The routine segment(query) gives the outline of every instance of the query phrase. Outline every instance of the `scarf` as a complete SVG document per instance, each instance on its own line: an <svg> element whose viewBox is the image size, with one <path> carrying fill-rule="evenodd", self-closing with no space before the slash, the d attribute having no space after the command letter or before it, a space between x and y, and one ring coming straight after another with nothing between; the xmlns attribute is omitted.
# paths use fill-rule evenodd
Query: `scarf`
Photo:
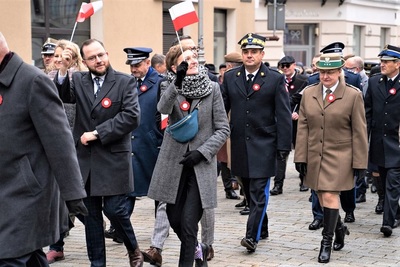
<svg viewBox="0 0 400 267"><path fill-rule="evenodd" d="M189 99L198 99L204 97L208 95L212 92L212 85L211 81L208 76L208 70L203 66L199 64L199 73L194 75L189 75L185 76L182 84L182 88L177 88L178 93L184 96ZM167 80L171 83L175 82L176 76L175 72L167 71Z"/></svg>

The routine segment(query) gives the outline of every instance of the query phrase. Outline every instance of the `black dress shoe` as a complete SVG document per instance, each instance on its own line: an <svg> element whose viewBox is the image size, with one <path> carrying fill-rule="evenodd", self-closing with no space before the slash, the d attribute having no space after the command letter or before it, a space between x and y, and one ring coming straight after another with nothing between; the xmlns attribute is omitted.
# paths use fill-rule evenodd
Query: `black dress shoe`
<svg viewBox="0 0 400 267"><path fill-rule="evenodd" d="M239 208L246 207L247 203L246 204L246 199L242 199L244 200L234 206L237 208Z"/></svg>
<svg viewBox="0 0 400 267"><path fill-rule="evenodd" d="M202 250L202 255L203 255L202 259L195 259L195 267L206 267L208 266L207 259L208 254L209 250L209 246L203 243L200 243Z"/></svg>
<svg viewBox="0 0 400 267"><path fill-rule="evenodd" d="M377 188L375 184L371 184L371 190L370 188L371 192L372 193L376 193L377 192Z"/></svg>
<svg viewBox="0 0 400 267"><path fill-rule="evenodd" d="M366 202L366 195L364 194L360 194L356 199L356 203L361 203Z"/></svg>
<svg viewBox="0 0 400 267"><path fill-rule="evenodd" d="M309 190L309 188L303 184L302 185L301 183L300 188L299 190L302 192L305 192Z"/></svg>
<svg viewBox="0 0 400 267"><path fill-rule="evenodd" d="M233 189L228 189L224 192L226 192L226 198L229 199L240 199L240 198Z"/></svg>
<svg viewBox="0 0 400 267"><path fill-rule="evenodd" d="M249 207L247 205L241 212L240 210L240 215L249 215L250 211Z"/></svg>
<svg viewBox="0 0 400 267"><path fill-rule="evenodd" d="M384 206L384 201L383 199L379 199L377 204L375 208L375 213L380 214L384 213L383 212Z"/></svg>
<svg viewBox="0 0 400 267"><path fill-rule="evenodd" d="M350 223L355 222L355 219L354 212L348 212L350 213L346 213L344 220L344 222Z"/></svg>
<svg viewBox="0 0 400 267"><path fill-rule="evenodd" d="M275 185L271 191L270 189L270 195L275 195L282 194L283 191L281 186L279 186Z"/></svg>
<svg viewBox="0 0 400 267"><path fill-rule="evenodd" d="M400 220L399 219L395 219L394 223L392 228L396 228L400 226Z"/></svg>
<svg viewBox="0 0 400 267"><path fill-rule="evenodd" d="M261 232L260 239L266 239L270 236L269 235L268 229L262 229Z"/></svg>
<svg viewBox="0 0 400 267"><path fill-rule="evenodd" d="M312 223L309 226L309 230L316 230L322 227L323 226L323 222L322 219L314 219Z"/></svg>
<svg viewBox="0 0 400 267"><path fill-rule="evenodd" d="M385 225L380 228L380 232L382 232L383 233L385 237L390 237L392 234L392 227Z"/></svg>
<svg viewBox="0 0 400 267"><path fill-rule="evenodd" d="M255 252L255 251L257 247L257 242L254 241L253 238L243 238L241 241L241 245L247 248L247 251L250 253Z"/></svg>

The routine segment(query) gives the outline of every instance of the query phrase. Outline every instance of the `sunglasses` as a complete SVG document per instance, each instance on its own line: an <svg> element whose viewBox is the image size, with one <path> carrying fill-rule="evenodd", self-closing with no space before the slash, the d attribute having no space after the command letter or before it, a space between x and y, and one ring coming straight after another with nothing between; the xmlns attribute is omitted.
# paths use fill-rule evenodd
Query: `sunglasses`
<svg viewBox="0 0 400 267"><path fill-rule="evenodd" d="M288 68L294 63L284 63L279 65L281 66L279 67L284 68Z"/></svg>

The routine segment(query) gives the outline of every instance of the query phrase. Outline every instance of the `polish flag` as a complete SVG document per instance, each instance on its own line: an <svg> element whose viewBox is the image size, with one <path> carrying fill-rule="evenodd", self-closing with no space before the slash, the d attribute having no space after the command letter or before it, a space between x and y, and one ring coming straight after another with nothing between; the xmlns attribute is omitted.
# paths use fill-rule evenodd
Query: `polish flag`
<svg viewBox="0 0 400 267"><path fill-rule="evenodd" d="M83 22L103 7L103 2L101 1L96 1L94 2L88 3L82 2L82 4L79 13L77 17L76 22Z"/></svg>
<svg viewBox="0 0 400 267"><path fill-rule="evenodd" d="M192 2L190 1L185 1L171 7L169 10L170 15L175 29L177 31L188 25L198 22L198 18L196 13Z"/></svg>
<svg viewBox="0 0 400 267"><path fill-rule="evenodd" d="M165 129L167 127L168 123L168 115L164 114L161 114L161 130Z"/></svg>

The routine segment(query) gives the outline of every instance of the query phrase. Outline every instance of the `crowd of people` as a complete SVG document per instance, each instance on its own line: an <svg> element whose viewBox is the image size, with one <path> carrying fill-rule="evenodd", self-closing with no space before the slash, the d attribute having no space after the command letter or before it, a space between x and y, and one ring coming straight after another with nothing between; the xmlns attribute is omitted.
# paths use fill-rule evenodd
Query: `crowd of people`
<svg viewBox="0 0 400 267"><path fill-rule="evenodd" d="M64 259L64 239L72 228L76 217L84 224L88 258L92 267L106 266L106 237L125 245L130 266L143 266L143 262L162 267L162 250L171 226L181 243L178 263L179 267L206 266L214 256L214 210L217 205L217 177L221 175L226 199L243 200L234 206L242 209L240 215L248 215L247 224L240 243L249 253L255 253L260 241L269 237L267 210L270 196L284 197L284 185L288 156L294 149L294 160L299 179L299 191L309 193L313 218L308 230L323 228L318 263L330 262L332 248L337 252L345 246L345 236L350 234L350 223L355 222L355 204L365 202L368 187L380 197L374 211L383 215L381 230L384 237L390 237L400 221L400 162L399 131L400 113L396 107L400 100L397 94L399 89L400 48L388 44L378 56L381 62L377 73L367 75L362 57L343 54L344 44L338 41L325 47L314 57L310 68L306 68L292 56L286 54L274 68L264 61L266 38L254 33L245 34L238 42L241 52L229 52L217 71L213 64L200 65L198 61L198 48L190 36L180 36L172 43L167 55L153 54L153 48L127 46L124 50L131 75L113 70L104 44L96 39L88 39L79 46L71 41L48 39L42 48L43 70L24 64L17 54L9 50L5 37L0 33L0 112L3 124L0 151L4 156L0 162L3 167L0 212L8 215L0 218L0 266L44 266ZM131 220L137 197L153 198L155 221L150 249L140 249ZM196 134L184 142L172 134L169 127L190 116L196 117ZM24 218L12 212L34 206L42 213L27 213ZM21 231L21 237L6 245L7 233ZM201 240L198 240L199 222L201 226ZM106 228L104 216L108 218L110 225ZM340 208L346 212L342 220ZM17 137L17 142L5 142ZM46 255L42 249L49 245Z"/></svg>

